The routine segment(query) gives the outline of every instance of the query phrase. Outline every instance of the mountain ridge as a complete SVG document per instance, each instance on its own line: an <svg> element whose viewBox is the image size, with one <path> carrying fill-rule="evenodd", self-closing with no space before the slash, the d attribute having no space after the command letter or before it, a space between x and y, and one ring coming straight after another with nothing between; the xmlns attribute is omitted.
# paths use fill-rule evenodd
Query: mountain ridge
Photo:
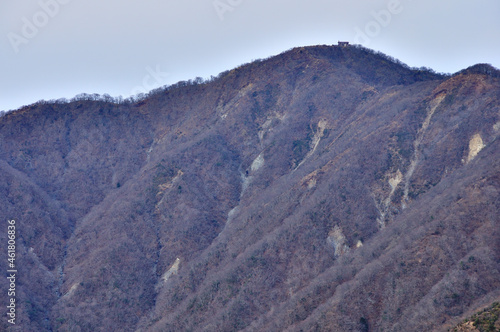
<svg viewBox="0 0 500 332"><path fill-rule="evenodd" d="M432 69L425 67L411 67L397 59L380 52L369 49L359 45L350 45L346 47L331 45L318 45L316 46L307 46L295 47L276 55L263 59L258 59L238 66L233 69L221 72L217 75L205 80L199 77L185 81L180 81L171 85L167 85L154 89L147 93L129 97L124 99L121 97L113 97L108 94L96 94L82 93L70 99L63 98L56 100L41 100L29 105L22 106L13 110L5 110L2 112L7 113L20 110L24 108L39 104L48 103L67 103L72 101L85 100L95 100L106 101L116 103L132 103L137 102L146 97L150 97L154 94L159 93L187 85L198 84L205 84L221 78L234 71L242 70L246 67L254 65L280 57L290 56L297 52L310 52L324 56L329 53L349 50L360 54L364 53L374 55L413 72L415 74L421 73L425 77L431 77L434 75L442 77L456 75L468 69L464 69L453 74L437 73ZM483 73L488 73L494 75L498 75L498 69L489 64L476 64L468 68L482 68Z"/></svg>

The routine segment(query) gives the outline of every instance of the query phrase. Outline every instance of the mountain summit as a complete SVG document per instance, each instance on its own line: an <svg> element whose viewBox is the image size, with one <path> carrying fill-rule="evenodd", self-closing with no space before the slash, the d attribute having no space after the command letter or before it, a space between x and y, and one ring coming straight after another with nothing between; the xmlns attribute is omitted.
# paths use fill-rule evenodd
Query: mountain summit
<svg viewBox="0 0 500 332"><path fill-rule="evenodd" d="M299 47L271 58L241 66L207 82L184 82L156 91L139 100L116 101L83 96L67 102L39 102L0 117L0 204L2 217L17 220L17 322L15 327L2 320L2 329L38 331L444 331L500 299L500 145L500 72L489 65L477 65L453 75L437 74L425 68L412 69L391 58L356 46ZM8 279L0 280L2 289L8 289ZM7 260L1 260L0 267L7 272ZM1 232L0 241L7 243L7 233ZM6 305L0 311L6 317Z"/></svg>

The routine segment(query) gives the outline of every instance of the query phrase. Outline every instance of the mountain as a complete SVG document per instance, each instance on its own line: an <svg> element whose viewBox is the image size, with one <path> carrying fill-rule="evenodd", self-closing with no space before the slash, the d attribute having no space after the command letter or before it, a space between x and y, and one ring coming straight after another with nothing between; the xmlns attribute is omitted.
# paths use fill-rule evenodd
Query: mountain
<svg viewBox="0 0 500 332"><path fill-rule="evenodd" d="M274 57L247 64L207 81L183 82L151 93L141 99L121 101L84 95L69 101L39 102L0 117L0 208L4 220L16 219L16 326L2 320L2 330L25 331L446 331L481 309L500 300L500 141L500 71L483 63L451 75L437 74L430 70L410 68L389 57L357 46L317 46L296 48ZM0 280L1 289L9 289L9 279ZM0 241L7 244L7 232L1 232ZM5 258L0 264L1 270L8 270ZM7 303L7 291L1 294L2 303ZM1 314L6 317L7 307L2 304Z"/></svg>

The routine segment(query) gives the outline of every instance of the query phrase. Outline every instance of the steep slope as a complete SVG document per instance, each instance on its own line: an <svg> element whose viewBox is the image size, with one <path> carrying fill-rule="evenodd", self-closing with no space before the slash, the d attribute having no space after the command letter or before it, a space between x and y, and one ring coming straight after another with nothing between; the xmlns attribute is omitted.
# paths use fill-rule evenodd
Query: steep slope
<svg viewBox="0 0 500 332"><path fill-rule="evenodd" d="M475 313L474 315L466 319L450 331L457 332L461 332L494 331L500 329L500 323L498 320L500 312L500 305L497 301L489 307L484 309L480 312Z"/></svg>
<svg viewBox="0 0 500 332"><path fill-rule="evenodd" d="M1 184L2 215L18 220L19 248L19 321L24 331L57 330L187 331L376 330L437 330L459 322L466 313L499 299L500 239L498 231L500 96L499 71L486 65L475 66L450 77L408 68L388 58L359 47L303 47L229 71L207 84L181 84L134 103L116 104L102 100L33 105L0 118L0 166L6 175Z"/></svg>

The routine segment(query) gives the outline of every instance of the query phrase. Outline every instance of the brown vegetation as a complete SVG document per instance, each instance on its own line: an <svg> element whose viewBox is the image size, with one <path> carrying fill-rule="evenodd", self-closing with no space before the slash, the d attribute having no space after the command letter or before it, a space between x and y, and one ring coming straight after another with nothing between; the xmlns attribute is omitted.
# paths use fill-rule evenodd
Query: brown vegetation
<svg viewBox="0 0 500 332"><path fill-rule="evenodd" d="M278 56L239 67L208 81L182 82L140 98L122 101L85 95L70 101L41 102L4 115L0 120L0 204L3 217L18 220L18 326L24 331L420 331L447 330L475 311L500 299L500 174L500 84L498 71L487 65L477 65L452 76L437 74L425 68L412 69L386 56L358 47L319 46L293 49ZM177 273L166 273L175 265Z"/></svg>

